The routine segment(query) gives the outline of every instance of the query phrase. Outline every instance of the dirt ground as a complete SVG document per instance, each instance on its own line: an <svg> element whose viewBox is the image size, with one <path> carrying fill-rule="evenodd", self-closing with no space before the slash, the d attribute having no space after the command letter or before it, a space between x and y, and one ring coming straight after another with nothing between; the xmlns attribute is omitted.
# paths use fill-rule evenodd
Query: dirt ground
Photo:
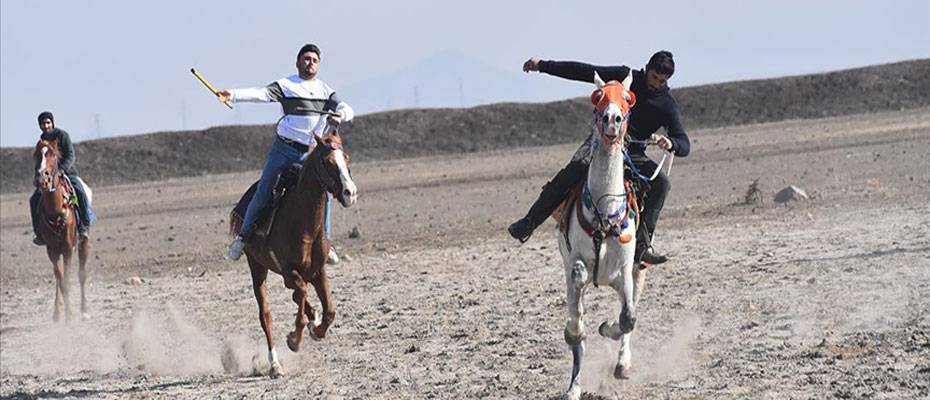
<svg viewBox="0 0 930 400"><path fill-rule="evenodd" d="M31 244L25 193L0 196L0 398L378 399L557 398L567 386L572 360L562 335L565 317L564 277L551 222L523 246L506 236L505 226L524 212L547 179L569 158L575 146L561 146L352 165L361 195L356 208L334 210L335 243L346 259L330 269L338 317L325 341L306 341L300 353L291 353L282 342L293 323L294 304L279 278L269 279L278 348L287 375L274 381L262 375L268 367L246 262L225 262L227 212L258 172L168 180L154 183L95 188L99 221L94 230L89 294L91 320L57 324L51 321L54 293L51 267L43 250ZM658 230L657 248L674 256L671 262L650 270L633 337L633 378L623 382L611 378L618 345L595 334L599 322L617 317L619 302L612 290L591 288L586 295L588 340L582 379L586 399L641 398L930 398L930 109L925 109L693 131L692 157L675 159L672 174L673 188ZM773 194L791 183L807 191L812 199L776 205ZM764 202L744 205L745 192L756 179ZM76 274L72 279L72 304L77 306ZM134 275L142 279L140 286L126 283ZM362 237L347 237L354 226Z"/></svg>

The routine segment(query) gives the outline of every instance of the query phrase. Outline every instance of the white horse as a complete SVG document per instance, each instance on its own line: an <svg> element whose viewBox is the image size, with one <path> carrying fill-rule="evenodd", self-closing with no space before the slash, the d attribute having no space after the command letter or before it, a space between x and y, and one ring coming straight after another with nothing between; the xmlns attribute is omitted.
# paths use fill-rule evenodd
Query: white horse
<svg viewBox="0 0 930 400"><path fill-rule="evenodd" d="M564 331L564 337L573 354L573 364L570 386L563 398L578 399L582 396L578 378L585 347L583 295L589 284L610 286L619 294L622 306L617 321L602 323L598 330L601 335L622 342L614 372L615 379L629 379L631 365L630 336L635 324L635 308L645 271L633 267L636 241L636 223L631 217L632 200L624 183L624 144L630 107L635 103L635 97L629 90L633 78L630 74L621 82L613 81L606 83L595 73L594 80L597 88L590 98L595 106L595 131L591 140L591 160L585 185L575 204L565 208L568 215L567 232L558 235L560 251L563 257L567 289L568 318Z"/></svg>

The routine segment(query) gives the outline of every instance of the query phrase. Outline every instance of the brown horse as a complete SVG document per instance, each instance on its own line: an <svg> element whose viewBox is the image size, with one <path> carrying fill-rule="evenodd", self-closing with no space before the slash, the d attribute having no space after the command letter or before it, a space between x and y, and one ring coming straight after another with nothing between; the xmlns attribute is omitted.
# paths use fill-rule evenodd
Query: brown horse
<svg viewBox="0 0 930 400"><path fill-rule="evenodd" d="M248 240L244 249L251 272L254 293L259 307L259 318L266 337L270 367L269 375L274 378L281 376L284 372L276 353L272 330L272 315L269 307L266 280L269 269L283 276L286 287L293 290L292 298L297 305L295 329L287 335L287 346L294 352L299 350L305 328L313 321L309 330L311 337L318 340L324 337L336 314L325 266L330 244L324 232L325 204L328 191L345 207L351 207L356 201L357 188L351 178L348 166L349 156L342 150L341 137L335 132L322 138L303 163L296 185L280 202L267 235L255 234ZM322 316L309 303L307 281L312 284L320 300L323 311ZM234 209L230 216L230 234L239 233L242 218ZM248 196L244 196L240 203L248 202ZM241 203L236 209L245 209Z"/></svg>
<svg viewBox="0 0 930 400"><path fill-rule="evenodd" d="M63 305L67 322L71 320L71 312L69 294L71 263L75 247L78 249L79 267L78 275L81 287L81 312L84 319L88 319L85 290L87 276L85 267L89 252L89 244L87 240L79 240L77 233L77 216L70 200L74 190L69 181L59 169L60 154L57 141L38 140L33 157L35 164L35 173L34 182L40 193L40 197L37 215L40 221L37 232L46 244L46 250L53 267L56 283L56 295L53 319L58 322Z"/></svg>

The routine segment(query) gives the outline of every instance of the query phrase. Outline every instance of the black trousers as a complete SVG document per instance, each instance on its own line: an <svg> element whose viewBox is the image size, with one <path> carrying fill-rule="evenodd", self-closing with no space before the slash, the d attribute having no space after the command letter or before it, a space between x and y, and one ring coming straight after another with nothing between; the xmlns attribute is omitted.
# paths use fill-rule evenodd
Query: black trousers
<svg viewBox="0 0 930 400"><path fill-rule="evenodd" d="M575 157L544 186L542 192L525 217L536 227L543 223L561 202L568 197L571 190L585 180L590 161L584 157ZM643 225L649 234L649 243L655 231L660 212L663 207L668 193L671 187L669 179L664 172L660 172L650 183L650 187L645 196L641 218L641 233ZM648 178L656 171L658 165L644 154L630 152L630 158L633 164L640 173Z"/></svg>

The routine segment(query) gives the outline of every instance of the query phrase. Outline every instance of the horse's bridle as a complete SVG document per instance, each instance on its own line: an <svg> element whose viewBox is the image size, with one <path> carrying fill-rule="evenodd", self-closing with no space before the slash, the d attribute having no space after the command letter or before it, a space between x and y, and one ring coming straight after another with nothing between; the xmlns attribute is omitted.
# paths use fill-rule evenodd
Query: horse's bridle
<svg viewBox="0 0 930 400"><path fill-rule="evenodd" d="M332 172L326 168L325 159L329 153L337 149L341 149L341 145L319 141L321 147L318 151L317 157L311 161L311 169L316 179L324 189L334 195L340 196L342 183L338 176L334 176Z"/></svg>

